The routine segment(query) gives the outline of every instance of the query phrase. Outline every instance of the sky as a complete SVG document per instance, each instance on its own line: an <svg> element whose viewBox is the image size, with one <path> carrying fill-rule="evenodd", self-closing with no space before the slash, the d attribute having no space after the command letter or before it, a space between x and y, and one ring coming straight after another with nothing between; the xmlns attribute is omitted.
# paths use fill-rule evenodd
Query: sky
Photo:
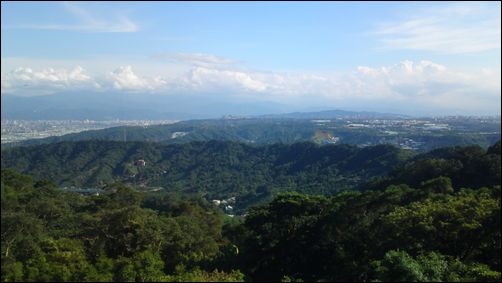
<svg viewBox="0 0 502 283"><path fill-rule="evenodd" d="M282 105L281 112L315 109L345 109L420 114L500 115L501 97L501 2L17 2L1 1L1 96L53 96L71 92L100 94L88 97L132 96L152 100L175 102L180 96L236 103L254 103Z"/></svg>

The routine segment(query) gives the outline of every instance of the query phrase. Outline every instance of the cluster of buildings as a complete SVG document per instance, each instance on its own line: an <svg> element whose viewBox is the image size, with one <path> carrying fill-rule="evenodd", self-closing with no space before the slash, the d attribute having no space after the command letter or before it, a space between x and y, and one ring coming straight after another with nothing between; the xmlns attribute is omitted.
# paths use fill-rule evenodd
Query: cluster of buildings
<svg viewBox="0 0 502 283"><path fill-rule="evenodd" d="M144 159L140 159L135 161L135 165L138 167L142 167L146 166L146 161Z"/></svg>
<svg viewBox="0 0 502 283"><path fill-rule="evenodd" d="M232 214L234 209L232 205L235 205L236 199L235 197L231 197L231 198L220 200L216 199L212 200L212 203L216 206L220 207L221 208L230 216L235 216Z"/></svg>
<svg viewBox="0 0 502 283"><path fill-rule="evenodd" d="M440 130L445 129L449 129L449 125L446 123L434 123L428 120L406 119L376 119L372 120L365 120L357 121L357 124L350 121L346 121L346 126L349 128L382 128L387 129L392 127L399 128L412 128L432 130L436 129Z"/></svg>
<svg viewBox="0 0 502 283"><path fill-rule="evenodd" d="M29 139L45 138L51 136L59 136L72 133L76 133L89 130L96 130L119 126L146 126L162 124L170 124L176 122L172 120L108 120L100 121L85 119L87 120L13 120L1 119L1 143L17 142Z"/></svg>
<svg viewBox="0 0 502 283"><path fill-rule="evenodd" d="M182 137L188 134L188 132L174 132L171 134L171 138L173 139L177 138Z"/></svg>
<svg viewBox="0 0 502 283"><path fill-rule="evenodd" d="M423 142L419 142L414 140L410 138L402 138L399 142L399 147L403 149L407 149L416 150L420 148L423 144Z"/></svg>

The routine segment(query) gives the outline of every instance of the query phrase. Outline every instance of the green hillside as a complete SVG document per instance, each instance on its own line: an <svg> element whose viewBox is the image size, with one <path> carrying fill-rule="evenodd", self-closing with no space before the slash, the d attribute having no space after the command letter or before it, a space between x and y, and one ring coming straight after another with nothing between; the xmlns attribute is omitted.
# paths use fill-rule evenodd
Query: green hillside
<svg viewBox="0 0 502 283"><path fill-rule="evenodd" d="M167 144L175 144L196 141L208 141L213 140L238 142L262 145L278 143L290 144L298 142L310 141L319 144L349 144L363 146L381 144L391 144L399 147L410 148L417 152L426 152L432 149L448 146L477 144L485 148L500 139L500 124L485 124L479 121L461 120L449 121L451 128L428 130L426 121L433 122L425 119L418 124L411 126L406 123L414 123L413 120L388 120L384 122L377 120L379 124L372 124L365 120L345 120L341 119L323 120L295 119L256 119L222 119L182 121L177 123L164 125L116 127L99 130L94 130L40 139L34 139L8 144L2 144L2 148L55 143L65 141L74 141L93 140L157 142Z"/></svg>
<svg viewBox="0 0 502 283"><path fill-rule="evenodd" d="M371 178L383 175L413 155L411 151L403 150L387 145L374 146L363 148L346 145L335 145L321 146L311 143L299 143L288 145L279 144L263 146L255 146L239 143L214 141L167 145L142 142L83 141L79 142L66 142L28 147L20 147L2 151L2 168L12 168L39 178L49 178L61 186L99 187L118 181L137 188L162 188L166 191L201 195L209 199L237 198L237 208L244 208L254 203L270 198L272 194L282 191L294 191L317 194L331 194L340 190L357 188ZM141 166L137 164L137 160L145 160L145 165Z"/></svg>
<svg viewBox="0 0 502 283"><path fill-rule="evenodd" d="M229 281L268 282L272 281L367 282L500 282L501 276L500 169L500 146L500 141L487 150L471 147L446 148L410 158L403 164L365 190L339 192L329 196L290 192L278 194L269 202L249 209L244 216L229 217L208 201L196 196L188 198L175 193L155 192L136 192L120 184L111 184L100 196L84 196L59 190L50 180L33 178L3 167L1 177L2 281L88 281L224 282ZM187 156L210 154L215 151L228 153L222 156L214 155L215 163L235 155L229 152L254 153L259 159L261 150L284 153L274 161L290 163L289 170L302 172L303 165L319 159L317 151L324 150L337 159L349 152L351 162L345 163L344 171L372 156L382 161L385 155L397 150L391 147L356 148L347 146L317 147L311 144L296 144L292 146L251 147L233 143L191 143L183 150ZM68 168L72 158L89 149L109 148L116 143L79 142L54 145L47 150L61 149L59 156L67 156L60 166ZM169 148L153 144L133 143L123 144L124 150L148 152L167 153ZM33 147L9 152L10 157L15 152L18 158L29 151L32 158L46 156L41 147ZM303 192L302 187L289 189ZM81 161L93 162L92 158Z"/></svg>

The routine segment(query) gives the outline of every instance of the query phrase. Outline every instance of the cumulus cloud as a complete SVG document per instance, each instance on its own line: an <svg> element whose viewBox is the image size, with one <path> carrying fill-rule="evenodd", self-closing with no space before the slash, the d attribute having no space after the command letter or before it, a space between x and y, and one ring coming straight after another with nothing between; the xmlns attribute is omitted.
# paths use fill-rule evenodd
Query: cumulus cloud
<svg viewBox="0 0 502 283"><path fill-rule="evenodd" d="M124 67L120 67L112 72L110 72L110 76L113 83L113 87L117 89L141 89L146 88L147 85L145 81L136 76L132 70L132 66L126 66Z"/></svg>
<svg viewBox="0 0 502 283"><path fill-rule="evenodd" d="M501 16L499 3L479 3L460 4L456 3L443 7L434 7L434 9L423 9L410 12L408 17L402 19L380 23L373 34L379 37L385 48L394 49L400 49L421 50L455 54L479 52L501 47Z"/></svg>
<svg viewBox="0 0 502 283"><path fill-rule="evenodd" d="M173 76L166 76L160 73L156 76L144 76L135 72L131 66L122 66L104 75L95 74L89 75L79 66L69 70L48 68L38 71L27 68L18 68L2 76L2 93L26 94L29 90L37 94L48 94L63 90L84 89L106 91L117 91L143 93L155 93L160 95L183 94L225 95L230 99L238 100L243 97L272 101L295 101L295 103L307 103L311 105L324 106L328 103L335 105L365 104L378 105L396 104L398 108L405 107L415 107L443 109L493 109L500 106L500 91L501 87L500 70L492 69L485 69L468 72L450 69L446 66L425 60L417 62L405 60L393 65L376 67L360 66L349 72L332 74L289 73L238 70L231 67L210 67L193 65Z"/></svg>
<svg viewBox="0 0 502 283"><path fill-rule="evenodd" d="M131 66L123 66L109 73L109 78L114 88L120 90L151 90L160 85L162 85L162 79L153 79L149 80L145 78L141 78L136 75L133 71Z"/></svg>
<svg viewBox="0 0 502 283"><path fill-rule="evenodd" d="M404 86L408 86L416 88L418 92L423 92L426 85L428 84L447 83L452 80L455 81L455 78L452 73L447 70L446 67L432 62L424 60L415 65L413 61L405 60L398 64L376 68L372 68L364 66L359 66L353 74L355 80L359 80L371 89L379 90L379 93L385 93L394 92L397 94L405 94L395 89Z"/></svg>
<svg viewBox="0 0 502 283"><path fill-rule="evenodd" d="M473 72L469 73L450 70L445 66L424 60L416 63L406 60L394 65L375 68L361 66L353 73L354 77L380 92L392 92L398 95L411 95L411 96L424 94L435 95L440 95L446 92L463 90L468 89L490 89L494 91L500 90L500 71L490 70L486 70L482 72ZM408 87L411 91L405 92L399 90L404 87ZM491 85L486 85L486 81L492 81ZM378 85L384 87L384 89L375 87Z"/></svg>
<svg viewBox="0 0 502 283"><path fill-rule="evenodd" d="M441 108L446 109L451 108L468 110L474 108L479 111L484 108L492 110L496 107L500 107L500 84L500 71L492 70L487 70L480 72L462 72L450 70L445 66L428 61L421 61L416 64L410 61L406 60L395 65L377 68L373 68L362 66L352 73L353 85L357 85L359 90L369 97L387 99L391 103L399 102L411 107L415 106L424 108L429 107L437 109Z"/></svg>
<svg viewBox="0 0 502 283"><path fill-rule="evenodd" d="M202 67L193 67L182 80L185 86L190 89L199 90L203 90L207 89L214 90L220 89L249 91L260 92L265 91L267 88L266 84L262 81L253 78L253 74L238 71L228 70L224 70Z"/></svg>
<svg viewBox="0 0 502 283"><path fill-rule="evenodd" d="M26 67L19 67L6 74L2 74L2 78L1 82L2 86L2 93L13 93L26 94L23 92L28 92L31 94L48 94L55 91L69 89L98 88L99 84L93 80L90 76L86 74L84 69L80 66L76 66L72 70L48 68L37 71Z"/></svg>

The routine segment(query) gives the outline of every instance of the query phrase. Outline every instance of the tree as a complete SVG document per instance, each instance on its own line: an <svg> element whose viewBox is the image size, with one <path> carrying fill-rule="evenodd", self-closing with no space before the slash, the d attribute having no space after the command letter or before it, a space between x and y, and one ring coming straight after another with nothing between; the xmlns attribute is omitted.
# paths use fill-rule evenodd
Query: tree
<svg viewBox="0 0 502 283"><path fill-rule="evenodd" d="M456 282L475 281L500 281L500 272L490 270L488 266L481 264L465 264L456 259L433 252L421 255L416 258L411 257L407 252L398 250L392 250L387 252L382 260L373 261L372 266L374 267L373 280L388 282L435 282L452 281Z"/></svg>

